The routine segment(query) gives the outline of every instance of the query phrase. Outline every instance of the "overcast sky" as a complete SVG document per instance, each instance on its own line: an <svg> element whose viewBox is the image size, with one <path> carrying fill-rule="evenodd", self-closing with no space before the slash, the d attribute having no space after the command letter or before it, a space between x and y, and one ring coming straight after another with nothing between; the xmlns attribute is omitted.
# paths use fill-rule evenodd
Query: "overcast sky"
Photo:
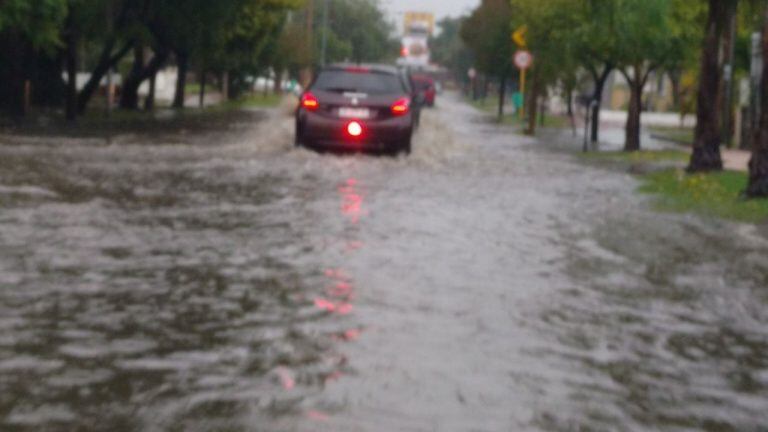
<svg viewBox="0 0 768 432"><path fill-rule="evenodd" d="M402 13L406 11L431 12L439 19L445 16L458 16L471 10L479 4L480 0L380 0L380 3L387 12L391 19L399 23L402 19Z"/></svg>

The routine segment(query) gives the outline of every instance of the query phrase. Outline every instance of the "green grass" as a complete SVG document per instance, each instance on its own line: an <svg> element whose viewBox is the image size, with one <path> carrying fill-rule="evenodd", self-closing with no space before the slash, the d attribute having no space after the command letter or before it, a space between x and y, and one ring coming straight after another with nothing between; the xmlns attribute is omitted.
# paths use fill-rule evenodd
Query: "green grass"
<svg viewBox="0 0 768 432"><path fill-rule="evenodd" d="M498 114L498 97L487 97L486 99L470 100L469 104L477 109L491 115L495 118ZM543 126L539 123L537 127L554 128L571 128L570 119L567 117L563 116L545 115ZM500 124L508 126L523 126L526 124L520 119L519 115L505 114ZM509 101L507 103L511 104L513 102Z"/></svg>
<svg viewBox="0 0 768 432"><path fill-rule="evenodd" d="M268 108L277 107L280 103L282 101L283 95L271 94L266 95L260 94L249 94L236 99L229 100L223 103L206 107L203 111L210 112L235 111L236 110L246 108Z"/></svg>
<svg viewBox="0 0 768 432"><path fill-rule="evenodd" d="M648 151L626 152L621 151L609 152L593 152L581 154L581 157L588 160L601 160L632 163L650 163L673 162L687 162L690 157L689 153L683 151L673 150L661 150L657 151Z"/></svg>
<svg viewBox="0 0 768 432"><path fill-rule="evenodd" d="M663 150L661 151L617 152L594 152L580 155L581 159L589 162L648 166L650 170L638 170L647 173L638 175L642 182L639 192L654 195L656 208L663 211L694 213L748 223L768 223L768 199L758 200L747 200L741 197L748 181L748 174L744 172L729 171L695 174L687 174L683 168L690 156L688 152L676 150ZM673 162L679 168L663 168Z"/></svg>
<svg viewBox="0 0 768 432"><path fill-rule="evenodd" d="M198 83L189 83L185 85L185 93L189 95L190 94L199 94L200 90L200 84Z"/></svg>
<svg viewBox="0 0 768 432"><path fill-rule="evenodd" d="M702 174L688 174L679 169L654 172L643 176L644 183L639 190L644 193L648 193L658 195L657 207L662 210L681 212L691 212L744 222L759 223L768 222L768 199L756 200L747 200L740 197L747 184L747 173L730 171Z"/></svg>
<svg viewBox="0 0 768 432"><path fill-rule="evenodd" d="M494 114L497 112L498 104L498 99L496 98L488 97L484 99L470 100L470 104L477 109L486 112L490 114Z"/></svg>
<svg viewBox="0 0 768 432"><path fill-rule="evenodd" d="M666 140L681 144L691 145L694 140L694 130L691 128L669 127L660 127L651 127L650 129L653 136L663 140Z"/></svg>

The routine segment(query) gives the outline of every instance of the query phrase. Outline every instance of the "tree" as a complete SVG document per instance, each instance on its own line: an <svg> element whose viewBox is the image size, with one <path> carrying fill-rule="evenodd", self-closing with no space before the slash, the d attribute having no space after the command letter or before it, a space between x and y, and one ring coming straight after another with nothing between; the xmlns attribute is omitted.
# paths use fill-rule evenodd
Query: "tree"
<svg viewBox="0 0 768 432"><path fill-rule="evenodd" d="M749 165L749 182L746 191L746 195L750 197L768 197L768 55L764 54L768 52L768 7L765 7L764 14L764 21L762 34L763 67L761 80L760 109L760 117L757 129L752 144L752 155Z"/></svg>
<svg viewBox="0 0 768 432"><path fill-rule="evenodd" d="M693 111L695 103L695 82L697 78L700 52L700 44L703 37L703 30L707 12L705 3L701 1L695 2L688 0L672 0L671 7L671 16L669 23L676 54L668 59L663 69L671 81L673 95L673 108L679 111L682 124L686 114Z"/></svg>
<svg viewBox="0 0 768 432"><path fill-rule="evenodd" d="M456 18L446 17L439 21L437 25L440 30L438 35L433 37L430 42L431 52L433 61L443 66L452 72L455 78L463 82L467 81L467 72L472 65L473 60L471 52L462 39L460 33L461 28L467 17L460 17Z"/></svg>
<svg viewBox="0 0 768 432"><path fill-rule="evenodd" d="M618 64L618 57L622 49L615 38L616 13L616 3L612 0L605 1L597 0L580 0L581 6L576 16L578 23L574 32L574 43L579 62L588 72L594 84L592 96L593 106L592 104L590 140L594 143L599 141L599 122L605 85L608 79Z"/></svg>
<svg viewBox="0 0 768 432"><path fill-rule="evenodd" d="M399 52L399 44L392 36L394 32L392 27L386 19L376 0L329 0L329 26L327 34L327 62L347 61L362 62L385 62L394 61ZM312 48L319 53L322 39L322 7L315 7L313 11L316 15L313 21L315 24L313 40L316 45ZM319 56L314 57L319 61Z"/></svg>
<svg viewBox="0 0 768 432"><path fill-rule="evenodd" d="M651 73L662 68L672 59L682 55L675 49L679 47L670 26L671 0L616 0L616 24L614 28L618 45L626 48L619 51L618 60L619 69L629 85L630 91L630 100L626 130L625 151L636 151L640 149L640 134L643 90Z"/></svg>
<svg viewBox="0 0 768 432"><path fill-rule="evenodd" d="M576 76L579 65L576 55L577 44L573 41L577 35L575 30L580 24L578 18L583 9L581 4L572 0L551 0L547 2L536 0L515 0L513 4L513 27L527 26L527 46L535 58L530 89L527 93L528 124L526 133L534 134L537 122L539 100L548 88L562 84L569 89L573 89L577 80Z"/></svg>
<svg viewBox="0 0 768 432"><path fill-rule="evenodd" d="M95 64L87 81L78 96L77 109L79 114L85 113L89 103L99 87L105 75L114 68L116 64L130 52L135 43L135 29L141 28L141 18L143 14L144 4L140 4L135 0L123 0L116 9L115 0L104 0L99 6L96 14L105 17L106 27L99 27L104 34L100 39L101 49Z"/></svg>
<svg viewBox="0 0 768 432"><path fill-rule="evenodd" d="M473 52L477 68L482 72L498 79L500 92L498 110L500 119L503 112L506 86L508 77L512 74L512 67L511 60L513 52L513 44L511 36L512 9L509 0L482 0L480 6L463 22L460 33L462 38Z"/></svg>
<svg viewBox="0 0 768 432"><path fill-rule="evenodd" d="M122 66L123 59L132 53L133 61L122 84L120 106L127 109L137 109L139 105L138 88L146 81L150 81L150 94L145 103L145 109L153 105L154 77L163 66L174 58L179 66L179 79L174 106L183 107L186 73L191 66L231 75L235 89L244 89L249 77L264 71L278 54L280 33L286 20L287 11L302 6L302 0L117 0L2 0L0 10L0 109L18 115L23 114L29 90L28 81L38 88L35 101L49 99L59 104L65 100L66 117L70 120L84 112L109 71ZM92 73L83 87L78 93L76 79L79 65ZM356 0L370 5L373 0ZM62 72L66 70L66 85Z"/></svg>
<svg viewBox="0 0 768 432"><path fill-rule="evenodd" d="M725 28L729 2L736 0L708 0L709 4L705 35L702 51L699 85L697 96L697 123L694 134L693 150L688 167L688 172L696 172L722 170L723 166L720 151L721 132L719 103L720 91L719 92L721 74L719 60L720 41Z"/></svg>
<svg viewBox="0 0 768 432"><path fill-rule="evenodd" d="M14 116L23 116L25 112L25 81L32 80L40 55L52 55L61 42L60 31L66 12L66 0L41 0L33 2L26 0L3 0L0 9L0 109Z"/></svg>

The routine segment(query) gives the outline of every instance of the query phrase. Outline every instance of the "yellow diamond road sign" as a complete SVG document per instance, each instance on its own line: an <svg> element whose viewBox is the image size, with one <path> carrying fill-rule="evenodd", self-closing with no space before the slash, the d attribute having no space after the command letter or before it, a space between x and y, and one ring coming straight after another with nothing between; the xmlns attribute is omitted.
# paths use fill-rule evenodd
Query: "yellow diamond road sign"
<svg viewBox="0 0 768 432"><path fill-rule="evenodd" d="M528 28L525 24L512 33L512 39L516 45L520 48L526 48L527 46L526 34L528 30Z"/></svg>

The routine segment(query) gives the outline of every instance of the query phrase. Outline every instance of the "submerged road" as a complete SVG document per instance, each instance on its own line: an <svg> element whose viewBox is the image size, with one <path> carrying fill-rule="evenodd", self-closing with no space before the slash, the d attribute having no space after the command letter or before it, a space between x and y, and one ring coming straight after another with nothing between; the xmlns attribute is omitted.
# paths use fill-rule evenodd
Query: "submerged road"
<svg viewBox="0 0 768 432"><path fill-rule="evenodd" d="M112 139L0 136L0 431L265 431L269 432L522 431L766 431L768 424L768 240L764 228L652 211L648 198L634 194L637 183L629 174L582 165L571 154L489 123L478 113L449 94L426 114L410 158L326 155L292 148L291 119L280 112L242 113L210 124L116 136Z"/></svg>

